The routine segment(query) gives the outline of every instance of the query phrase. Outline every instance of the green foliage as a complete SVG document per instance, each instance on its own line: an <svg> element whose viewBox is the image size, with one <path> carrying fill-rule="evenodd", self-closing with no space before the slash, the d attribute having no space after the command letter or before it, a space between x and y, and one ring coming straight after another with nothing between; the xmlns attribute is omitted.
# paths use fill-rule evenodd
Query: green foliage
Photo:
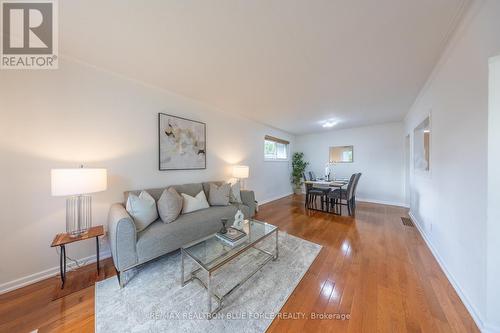
<svg viewBox="0 0 500 333"><path fill-rule="evenodd" d="M297 188L301 186L303 182L303 174L309 164L309 162L304 161L304 153L300 152L295 152L292 157L292 173L291 177L292 182L295 186Z"/></svg>

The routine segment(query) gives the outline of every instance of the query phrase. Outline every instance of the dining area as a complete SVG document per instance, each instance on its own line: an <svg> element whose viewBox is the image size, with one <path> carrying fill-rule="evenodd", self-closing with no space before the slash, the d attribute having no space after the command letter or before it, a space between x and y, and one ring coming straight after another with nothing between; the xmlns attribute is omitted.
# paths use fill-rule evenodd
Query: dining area
<svg viewBox="0 0 500 333"><path fill-rule="evenodd" d="M305 208L311 210L320 211L337 215L342 215L343 210L342 207L346 207L348 216L354 216L356 208L356 194L357 186L361 177L362 173L354 173L348 179L344 178L337 178L329 179L329 177L319 178L315 176L314 172L311 171L307 173L303 172L303 180L305 187Z"/></svg>

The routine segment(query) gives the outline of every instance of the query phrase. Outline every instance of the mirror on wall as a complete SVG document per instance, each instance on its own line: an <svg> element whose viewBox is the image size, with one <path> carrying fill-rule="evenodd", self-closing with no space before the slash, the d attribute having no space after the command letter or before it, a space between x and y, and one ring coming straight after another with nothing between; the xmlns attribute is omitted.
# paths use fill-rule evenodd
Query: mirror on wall
<svg viewBox="0 0 500 333"><path fill-rule="evenodd" d="M352 145L350 146L334 146L329 148L329 159L330 163L352 163L353 161L353 147Z"/></svg>
<svg viewBox="0 0 500 333"><path fill-rule="evenodd" d="M426 171L430 171L430 138L431 132L430 121L430 117L426 117L414 130L414 166L415 170Z"/></svg>

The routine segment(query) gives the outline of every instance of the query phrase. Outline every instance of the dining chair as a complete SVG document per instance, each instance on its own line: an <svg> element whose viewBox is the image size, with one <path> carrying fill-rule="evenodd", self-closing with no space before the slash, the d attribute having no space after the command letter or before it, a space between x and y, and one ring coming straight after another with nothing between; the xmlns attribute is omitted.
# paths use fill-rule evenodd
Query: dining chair
<svg viewBox="0 0 500 333"><path fill-rule="evenodd" d="M352 174L349 180L348 184L347 189L337 189L329 192L327 197L330 209L331 208L335 209L340 206L340 215L342 212L342 206L347 206L349 216L352 216L353 212L353 208L352 201L353 203L354 194L355 180L358 174ZM344 199L345 203L342 202Z"/></svg>
<svg viewBox="0 0 500 333"><path fill-rule="evenodd" d="M320 200L320 205L322 211L328 210L327 195L330 191L330 188L321 187L317 187L312 184L307 184L306 182L305 186L306 190L305 205L306 208L318 209L317 205L318 197ZM307 179L305 173L303 173L303 177L305 181L310 180L310 181L315 180L313 172L309 172L310 179Z"/></svg>
<svg viewBox="0 0 500 333"><path fill-rule="evenodd" d="M360 176L361 178L362 173L357 173L356 176L354 183L353 196L352 200L351 209L353 213L353 215L355 215L356 203L356 199L357 187L359 182Z"/></svg>
<svg viewBox="0 0 500 333"><path fill-rule="evenodd" d="M309 207L308 206L310 193L309 192L312 187L312 185L305 182L309 181L308 180L305 172L303 172L302 175L303 179L305 183L304 182L306 192L305 197L305 208Z"/></svg>
<svg viewBox="0 0 500 333"><path fill-rule="evenodd" d="M316 180L316 177L313 171L309 171L309 175L310 179L308 179L312 181Z"/></svg>

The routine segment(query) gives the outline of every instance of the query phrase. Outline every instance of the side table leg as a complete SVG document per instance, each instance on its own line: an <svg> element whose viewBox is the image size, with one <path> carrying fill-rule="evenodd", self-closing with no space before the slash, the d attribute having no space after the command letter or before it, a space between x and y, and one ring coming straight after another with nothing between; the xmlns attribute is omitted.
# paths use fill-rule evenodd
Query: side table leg
<svg viewBox="0 0 500 333"><path fill-rule="evenodd" d="M99 240L97 236L96 238L96 256L97 262L96 260L97 266L97 270L98 276L100 275L100 271L99 256Z"/></svg>
<svg viewBox="0 0 500 333"><path fill-rule="evenodd" d="M62 282L61 289L63 289L65 284L66 266L66 258L65 247L66 246L62 245L60 247L60 270L61 280Z"/></svg>

